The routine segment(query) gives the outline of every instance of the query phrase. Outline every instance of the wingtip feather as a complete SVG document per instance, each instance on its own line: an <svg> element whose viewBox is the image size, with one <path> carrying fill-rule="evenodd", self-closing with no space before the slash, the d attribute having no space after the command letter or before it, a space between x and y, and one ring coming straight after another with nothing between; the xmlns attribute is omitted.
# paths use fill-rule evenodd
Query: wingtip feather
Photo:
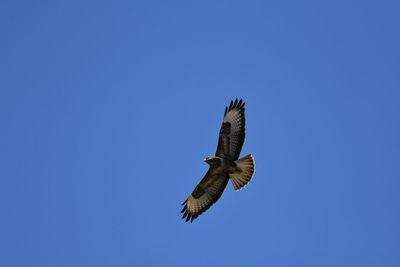
<svg viewBox="0 0 400 267"><path fill-rule="evenodd" d="M233 100L231 100L229 106L228 105L225 109L224 116L230 111L236 109L244 109L245 105L245 103L243 99L241 98L236 98Z"/></svg>

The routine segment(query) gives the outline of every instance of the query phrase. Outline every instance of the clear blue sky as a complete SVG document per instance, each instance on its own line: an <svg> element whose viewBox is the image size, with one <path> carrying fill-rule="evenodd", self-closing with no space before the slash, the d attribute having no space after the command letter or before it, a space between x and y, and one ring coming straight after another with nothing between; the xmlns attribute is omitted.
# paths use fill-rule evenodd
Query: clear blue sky
<svg viewBox="0 0 400 267"><path fill-rule="evenodd" d="M0 5L0 166L0 266L232 266L333 266L400 266L400 22L398 1L182 1L178 2L158 1L2 1ZM248 187L236 194L230 184L219 202L192 224L186 224L180 218L181 204L208 169L202 158L215 152L217 137L225 105L234 97L242 97L247 103L247 137L242 153L254 153L257 165L256 175Z"/></svg>

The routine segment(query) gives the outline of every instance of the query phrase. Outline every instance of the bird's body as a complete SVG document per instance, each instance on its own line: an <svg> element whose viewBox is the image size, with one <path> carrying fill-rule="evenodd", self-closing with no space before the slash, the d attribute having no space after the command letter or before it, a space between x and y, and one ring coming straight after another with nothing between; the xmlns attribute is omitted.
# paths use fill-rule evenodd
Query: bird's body
<svg viewBox="0 0 400 267"><path fill-rule="evenodd" d="M254 174L255 167L254 160L251 154L239 159L240 152L245 138L245 111L244 107L245 103L237 99L230 103L229 107L225 107L224 119L220 130L216 156L207 157L204 161L209 164L209 169L201 181L195 188L191 195L183 202L184 206L182 210L183 216L186 220L191 222L215 203L221 196L224 191L230 178L236 191L242 189L251 179Z"/></svg>

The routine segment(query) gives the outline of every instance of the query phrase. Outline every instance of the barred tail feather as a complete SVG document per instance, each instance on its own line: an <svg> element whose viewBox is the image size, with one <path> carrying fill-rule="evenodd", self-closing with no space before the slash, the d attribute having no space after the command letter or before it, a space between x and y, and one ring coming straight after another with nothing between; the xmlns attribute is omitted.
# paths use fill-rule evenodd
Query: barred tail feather
<svg viewBox="0 0 400 267"><path fill-rule="evenodd" d="M253 176L255 171L255 162L253 156L249 154L236 161L235 162L237 166L238 170L230 175L231 180L235 190L237 191L243 188L243 187L249 183Z"/></svg>

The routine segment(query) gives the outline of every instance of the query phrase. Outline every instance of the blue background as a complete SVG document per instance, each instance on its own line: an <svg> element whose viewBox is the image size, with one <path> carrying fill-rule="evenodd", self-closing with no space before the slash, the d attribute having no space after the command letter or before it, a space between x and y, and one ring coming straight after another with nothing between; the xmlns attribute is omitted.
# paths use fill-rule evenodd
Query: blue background
<svg viewBox="0 0 400 267"><path fill-rule="evenodd" d="M182 1L178 2L158 1L2 1L0 5L1 52L0 78L0 266L363 266L400 266L400 104L400 66L399 3L395 1L347 1ZM247 138L241 155L253 152L258 168L252 182L237 194L230 184L219 202L192 224L186 224L180 218L181 204L208 169L202 158L214 154L224 108L234 97L243 97L247 104Z"/></svg>

